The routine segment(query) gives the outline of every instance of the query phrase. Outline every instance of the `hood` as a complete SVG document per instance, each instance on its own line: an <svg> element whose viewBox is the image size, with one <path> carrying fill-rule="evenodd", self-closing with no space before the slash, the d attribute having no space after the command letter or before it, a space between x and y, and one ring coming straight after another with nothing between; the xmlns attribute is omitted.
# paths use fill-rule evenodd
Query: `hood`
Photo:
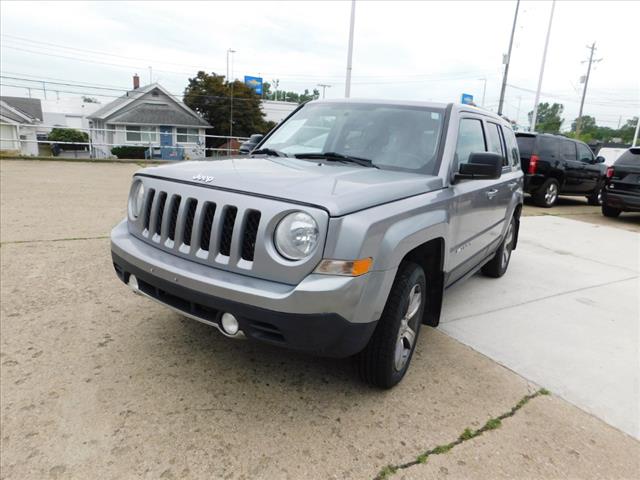
<svg viewBox="0 0 640 480"><path fill-rule="evenodd" d="M311 204L328 210L331 216L338 216L395 200L443 188L443 181L439 177L369 168L334 162L329 163L298 159L269 157L265 158L238 157L225 160L180 162L175 164L147 168L135 174L146 175L204 185L211 187L251 193L306 204Z"/></svg>

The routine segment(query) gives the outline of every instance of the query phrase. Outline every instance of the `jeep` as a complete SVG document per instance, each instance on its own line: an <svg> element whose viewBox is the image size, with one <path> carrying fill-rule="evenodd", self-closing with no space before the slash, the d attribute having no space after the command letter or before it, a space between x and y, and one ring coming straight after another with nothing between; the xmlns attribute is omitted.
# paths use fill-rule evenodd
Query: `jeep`
<svg viewBox="0 0 640 480"><path fill-rule="evenodd" d="M194 161L144 168L133 175L126 217L111 233L111 252L117 276L134 291L219 330L225 337L246 338L323 356L344 357L356 355L363 380L380 388L390 388L400 381L408 369L422 325L438 326L445 289L479 271L490 277L502 277L517 243L523 196L523 176L516 138L508 122L490 112L467 105L388 101L335 100L304 103L262 140L250 155L214 161Z"/></svg>

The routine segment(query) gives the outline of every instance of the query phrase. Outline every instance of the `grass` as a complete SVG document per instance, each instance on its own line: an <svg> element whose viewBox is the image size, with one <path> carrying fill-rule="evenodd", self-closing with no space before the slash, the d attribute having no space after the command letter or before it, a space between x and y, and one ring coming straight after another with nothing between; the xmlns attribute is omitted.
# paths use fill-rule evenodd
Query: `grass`
<svg viewBox="0 0 640 480"><path fill-rule="evenodd" d="M532 394L527 395L518 401L515 406L508 411L494 418L489 419L481 428L477 429L466 428L458 437L456 440L446 444L436 446L418 455L415 459L405 463L396 465L390 464L382 468L376 476L374 480L386 480L400 470L406 469L419 464L426 464L430 456L445 454L457 446L463 443L481 435L486 432L500 428L503 420L513 416L519 410L536 397L551 394L548 390L542 388Z"/></svg>

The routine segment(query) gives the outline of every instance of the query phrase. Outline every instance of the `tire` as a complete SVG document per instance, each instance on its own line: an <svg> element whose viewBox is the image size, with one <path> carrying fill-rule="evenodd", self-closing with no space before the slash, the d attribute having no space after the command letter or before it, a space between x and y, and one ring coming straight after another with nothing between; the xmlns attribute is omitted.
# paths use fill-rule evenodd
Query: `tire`
<svg viewBox="0 0 640 480"><path fill-rule="evenodd" d="M605 205L604 203L601 208L602 209L602 213L605 217L609 217L614 218L619 216L622 210L612 207Z"/></svg>
<svg viewBox="0 0 640 480"><path fill-rule="evenodd" d="M492 259L482 267L481 272L486 276L494 278L498 278L504 275L508 268L515 239L516 226L514 217L512 218L503 241Z"/></svg>
<svg viewBox="0 0 640 480"><path fill-rule="evenodd" d="M362 378L366 383L379 388L387 389L393 387L402 380L409 366L417 342L426 301L426 279L424 271L418 264L411 262L403 262L399 268L383 312L374 332L366 347L359 355L359 371Z"/></svg>
<svg viewBox="0 0 640 480"><path fill-rule="evenodd" d="M558 197L559 191L559 184L556 179L550 178L545 181L541 186L533 195L533 199L535 204L542 207L547 208L551 208L556 202Z"/></svg>
<svg viewBox="0 0 640 480"><path fill-rule="evenodd" d="M587 198L589 205L599 206L602 205L602 197L604 186L603 184L600 184Z"/></svg>

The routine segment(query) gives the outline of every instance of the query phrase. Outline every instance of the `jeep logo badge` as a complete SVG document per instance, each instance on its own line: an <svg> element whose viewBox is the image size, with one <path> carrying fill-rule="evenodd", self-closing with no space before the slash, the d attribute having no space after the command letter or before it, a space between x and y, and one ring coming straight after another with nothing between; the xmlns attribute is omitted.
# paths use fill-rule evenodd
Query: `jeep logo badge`
<svg viewBox="0 0 640 480"><path fill-rule="evenodd" d="M206 176L201 174L197 174L192 177L192 179L196 181L200 181L208 183L212 182L214 179L214 177L212 176Z"/></svg>

